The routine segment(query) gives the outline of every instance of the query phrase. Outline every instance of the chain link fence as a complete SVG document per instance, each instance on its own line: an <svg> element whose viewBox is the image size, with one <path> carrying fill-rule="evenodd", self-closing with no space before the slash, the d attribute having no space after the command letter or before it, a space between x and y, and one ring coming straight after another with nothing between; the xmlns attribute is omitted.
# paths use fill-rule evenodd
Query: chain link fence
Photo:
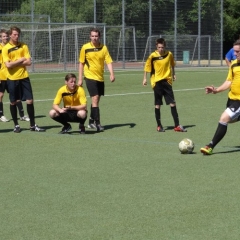
<svg viewBox="0 0 240 240"><path fill-rule="evenodd" d="M102 0L56 1L48 1L32 0L28 1L18 0L2 0L0 10L0 28L4 28L8 29L11 25L16 25L21 28L22 32L21 40L27 43L31 51L33 63L31 70L35 72L48 71L72 71L78 69L78 57L79 51L82 45L89 40L89 32L92 27L99 27L102 33L102 40L108 47L114 61L115 68L142 68L145 60L151 52L155 50L155 42L157 38L164 37L167 42L167 48L173 52L178 67L203 66L223 66L223 45L223 0L209 0L207 5L206 1L196 0L143 1L137 0L133 1L117 0L111 2Z"/></svg>

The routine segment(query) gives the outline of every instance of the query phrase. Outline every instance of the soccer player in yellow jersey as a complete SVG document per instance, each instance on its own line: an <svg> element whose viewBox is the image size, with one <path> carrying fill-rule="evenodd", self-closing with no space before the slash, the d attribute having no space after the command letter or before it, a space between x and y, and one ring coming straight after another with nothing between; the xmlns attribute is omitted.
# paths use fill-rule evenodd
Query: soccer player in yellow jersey
<svg viewBox="0 0 240 240"><path fill-rule="evenodd" d="M150 77L151 85L153 89L154 93L155 117L157 124L157 132L165 132L161 122L161 115L160 108L163 103L162 98L164 97L166 104L170 105L171 111L175 126L174 127L174 131L181 132L187 132L179 123L179 119L176 104L172 87L172 81L176 80L175 69L175 62L173 56L171 52L166 50L166 42L164 38L160 38L156 40L156 50L150 54L146 62L144 69L143 86L147 86L147 73L150 73Z"/></svg>
<svg viewBox="0 0 240 240"><path fill-rule="evenodd" d="M7 82L9 94L10 104L10 110L14 124L14 133L20 133L21 131L20 127L18 123L17 112L17 107L16 105L19 100L26 100L27 106L27 110L30 120L30 131L42 132L46 130L39 127L35 124L35 115L33 101L33 94L28 72L26 67L31 65L31 58L28 47L25 43L19 41L21 30L17 27L10 27L9 33L10 39L8 43L3 47L2 52L3 62L5 63L7 70Z"/></svg>
<svg viewBox="0 0 240 240"><path fill-rule="evenodd" d="M58 91L53 103L53 109L49 113L50 117L54 120L62 124L63 126L62 131L58 132L61 134L64 134L68 132L72 129L71 125L67 122L75 122L79 123L79 130L80 134L85 134L85 129L84 124L86 120L87 116L87 101L84 89L80 86L76 86L76 75L71 73L66 75L65 80L65 85L61 87ZM62 100L63 102L63 107L59 107Z"/></svg>
<svg viewBox="0 0 240 240"><path fill-rule="evenodd" d="M78 85L82 87L83 81L83 73L84 77L89 94L91 98L91 107L90 118L88 128L96 128L98 132L104 130L100 123L100 112L99 107L100 97L104 95L104 76L103 78L104 70L104 63L106 63L110 74L110 81L114 83L115 79L112 63L112 59L106 46L100 42L100 31L94 28L90 32L90 42L83 45L80 51L79 58L79 78Z"/></svg>
<svg viewBox="0 0 240 240"><path fill-rule="evenodd" d="M212 93L215 94L219 93L228 89L231 89L228 93L228 97L227 106L225 110L221 115L219 121L218 126L211 142L204 147L199 150L205 155L211 155L215 146L219 143L226 134L227 130L228 123L233 123L240 120L240 40L237 40L233 46L234 52L236 59L232 61L229 69L228 74L226 79L220 87L209 86L205 87L206 94Z"/></svg>
<svg viewBox="0 0 240 240"><path fill-rule="evenodd" d="M2 54L2 48L8 43L9 35L7 30L5 29L1 29L0 32L0 42L1 40L0 47L0 120L3 122L8 122L9 120L4 116L3 105L2 100L6 89L8 92L7 85L7 70L5 65L3 61ZM21 101L20 100L16 103L19 113L21 122L22 121L28 121L30 120L27 115L26 117L24 114L24 111L23 106Z"/></svg>

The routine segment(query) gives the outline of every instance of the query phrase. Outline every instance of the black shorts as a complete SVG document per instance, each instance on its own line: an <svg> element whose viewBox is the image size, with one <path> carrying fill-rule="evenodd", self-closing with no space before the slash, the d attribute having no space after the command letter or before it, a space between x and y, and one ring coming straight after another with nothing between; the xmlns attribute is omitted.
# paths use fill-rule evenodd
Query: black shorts
<svg viewBox="0 0 240 240"><path fill-rule="evenodd" d="M166 104L169 105L171 103L175 103L175 100L173 92L172 85L171 85L166 81L168 80L161 80L157 82L156 83L156 84L154 88L153 87L154 93L154 105L163 105L163 103L162 98L164 97Z"/></svg>
<svg viewBox="0 0 240 240"><path fill-rule="evenodd" d="M66 122L75 122L79 123L80 122L80 118L77 116L77 112L79 111L76 110L69 110L63 113L60 113L60 116L63 117ZM86 116L85 120L87 118Z"/></svg>
<svg viewBox="0 0 240 240"><path fill-rule="evenodd" d="M95 80L92 79L84 78L86 82L86 84L89 94L91 97L94 96L98 95L100 96L104 96L104 89L105 87L104 82L102 82Z"/></svg>
<svg viewBox="0 0 240 240"><path fill-rule="evenodd" d="M28 78L23 78L25 79L15 80L9 80L8 78L7 83L9 92L9 96L10 102L15 102L18 100L24 101L33 99L32 87L31 86L30 79Z"/></svg>
<svg viewBox="0 0 240 240"><path fill-rule="evenodd" d="M7 93L8 92L7 81L5 80L1 80L0 85L0 92L4 93L6 89Z"/></svg>

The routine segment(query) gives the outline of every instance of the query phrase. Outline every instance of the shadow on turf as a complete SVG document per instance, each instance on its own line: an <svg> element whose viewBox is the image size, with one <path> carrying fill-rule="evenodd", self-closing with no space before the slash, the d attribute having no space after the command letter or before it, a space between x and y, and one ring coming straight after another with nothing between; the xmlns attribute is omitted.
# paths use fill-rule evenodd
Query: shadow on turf
<svg viewBox="0 0 240 240"><path fill-rule="evenodd" d="M240 146L232 146L237 149L228 150L219 152L213 152L212 156L213 155L218 154L230 153L235 152L239 152L240 150Z"/></svg>
<svg viewBox="0 0 240 240"><path fill-rule="evenodd" d="M191 128L197 126L195 125L184 125L183 127L186 129ZM173 130L174 128L174 126L167 126L163 128L166 130Z"/></svg>
<svg viewBox="0 0 240 240"><path fill-rule="evenodd" d="M134 123L127 123L123 124L118 124L104 125L104 129L106 130L119 127L129 126L129 128L132 128L136 126L136 124Z"/></svg>

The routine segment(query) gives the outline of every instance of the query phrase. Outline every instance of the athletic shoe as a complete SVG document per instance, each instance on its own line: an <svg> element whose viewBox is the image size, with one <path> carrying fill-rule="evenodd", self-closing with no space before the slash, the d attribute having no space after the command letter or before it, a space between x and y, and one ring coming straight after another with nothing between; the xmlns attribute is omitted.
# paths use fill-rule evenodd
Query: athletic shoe
<svg viewBox="0 0 240 240"><path fill-rule="evenodd" d="M64 126L60 132L58 133L60 134L64 134L70 131L71 131L72 128L70 124L69 124L65 126Z"/></svg>
<svg viewBox="0 0 240 240"><path fill-rule="evenodd" d="M176 127L175 126L174 131L179 132L187 132L187 130L183 128L184 127L180 125Z"/></svg>
<svg viewBox="0 0 240 240"><path fill-rule="evenodd" d="M205 155L212 155L212 153L213 149L208 146L206 146L202 148L201 147L200 152L203 153Z"/></svg>
<svg viewBox="0 0 240 240"><path fill-rule="evenodd" d="M95 124L96 123L89 123L88 128L91 129L96 129L97 128Z"/></svg>
<svg viewBox="0 0 240 240"><path fill-rule="evenodd" d="M0 119L2 122L9 122L9 120L4 116L3 115Z"/></svg>
<svg viewBox="0 0 240 240"><path fill-rule="evenodd" d="M104 131L104 127L102 126L100 125L102 124L97 124L99 125L96 125L97 132Z"/></svg>
<svg viewBox="0 0 240 240"><path fill-rule="evenodd" d="M160 126L158 126L157 129L158 132L165 132L165 130Z"/></svg>
<svg viewBox="0 0 240 240"><path fill-rule="evenodd" d="M30 121L30 118L28 116L24 116L19 118L21 119L19 120L24 121Z"/></svg>
<svg viewBox="0 0 240 240"><path fill-rule="evenodd" d="M79 125L79 133L81 134L85 134L86 133L85 128L85 126L83 126Z"/></svg>
<svg viewBox="0 0 240 240"><path fill-rule="evenodd" d="M13 132L16 133L20 133L21 131L19 124L18 126L17 124L14 128Z"/></svg>
<svg viewBox="0 0 240 240"><path fill-rule="evenodd" d="M39 127L37 127L39 126L35 124L35 126L30 127L30 131L43 132L45 132L45 129L43 129Z"/></svg>

